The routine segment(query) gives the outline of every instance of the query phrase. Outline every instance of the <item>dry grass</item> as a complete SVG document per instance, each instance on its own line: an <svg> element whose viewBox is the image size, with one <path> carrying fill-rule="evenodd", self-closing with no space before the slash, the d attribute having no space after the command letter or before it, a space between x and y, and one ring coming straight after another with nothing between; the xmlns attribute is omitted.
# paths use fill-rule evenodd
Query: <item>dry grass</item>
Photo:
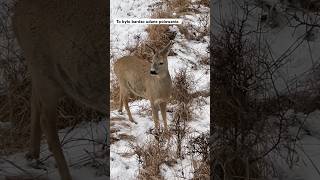
<svg viewBox="0 0 320 180"><path fill-rule="evenodd" d="M178 103L191 104L193 97L191 93L191 92L193 89L193 84L194 84L191 78L191 76L188 76L188 74L186 70L180 70L180 71L176 73L176 75L173 80L173 84L172 101L171 103L174 104Z"/></svg>
<svg viewBox="0 0 320 180"><path fill-rule="evenodd" d="M194 175L193 180L209 180L210 178L210 166L208 162L200 161L193 161Z"/></svg>
<svg viewBox="0 0 320 180"><path fill-rule="evenodd" d="M3 154L8 155L25 149L29 138L30 124L30 107L31 85L29 78L26 77L20 81L18 80L11 82L11 85L7 95L0 96L0 120L6 120L11 123L13 127L9 129L2 129L0 132L0 137L7 137L0 142L1 152L0 150L0 155ZM69 98L65 98L60 101L58 108L58 115L57 128L64 128L72 126L85 120L89 121L93 119L99 120L97 118L103 116L95 111L84 107L80 105L73 100Z"/></svg>
<svg viewBox="0 0 320 180"><path fill-rule="evenodd" d="M169 25L150 25L145 29L148 33L148 35L145 41L141 42L140 38L136 37L136 42L134 46L128 47L125 49L129 51L129 54L134 55L136 56L150 61L152 57L152 51L148 48L146 47L146 43L147 44L156 49L160 49L162 48L169 43L169 41L174 39L176 34L175 32L171 32L169 28ZM151 18L173 18L172 13L170 10L166 9L161 9L159 8L154 10L151 16Z"/></svg>
<svg viewBox="0 0 320 180"><path fill-rule="evenodd" d="M120 92L120 88L118 83L116 79L111 79L110 82L111 86L109 87L111 88L110 91L110 101L111 99L110 107L111 109L109 110L113 110L117 108L118 108L119 104Z"/></svg>
<svg viewBox="0 0 320 180"><path fill-rule="evenodd" d="M210 7L210 0L200 0L197 2L201 5L205 6L206 7Z"/></svg>
<svg viewBox="0 0 320 180"><path fill-rule="evenodd" d="M238 152L233 152L231 143L230 146L220 145L215 144L214 148L211 147L211 155L210 160L212 163L212 170L213 170L212 174L215 178L213 179L218 179L222 177L226 179L240 180L245 179L256 179L263 178L262 173L269 171L267 167L266 161L263 160L259 161L251 162L249 159L249 152L251 157L257 154L251 150L251 152L247 151L247 152L243 151L240 146ZM228 141L230 140L225 140Z"/></svg>
<svg viewBox="0 0 320 180"><path fill-rule="evenodd" d="M201 6L203 6L209 8L210 6L210 0L203 0L193 1L193 2L190 0L175 0L171 1L169 0L165 0L165 4L166 4L168 9L170 9L170 11L174 12L178 15L183 15L195 13L199 13L200 11L197 9Z"/></svg>
<svg viewBox="0 0 320 180"><path fill-rule="evenodd" d="M205 56L201 57L201 58L199 62L199 64L207 67L210 66L210 57L208 56Z"/></svg>
<svg viewBox="0 0 320 180"><path fill-rule="evenodd" d="M140 168L138 178L144 180L150 180L155 179L153 180L163 179L163 178L160 173L160 167L162 164L166 164L170 167L175 161L173 157L172 158L172 153L170 149L170 145L165 145L165 141L164 141L152 140L154 141L146 142L144 146L139 146L137 145L133 146L133 148L136 154L137 154L142 165L142 168Z"/></svg>
<svg viewBox="0 0 320 180"><path fill-rule="evenodd" d="M209 133L204 133L200 135L195 137L191 137L188 144L189 144L188 153L191 154L194 159L192 163L194 171L194 175L193 179L195 180L210 179L210 175L209 150Z"/></svg>
<svg viewBox="0 0 320 180"><path fill-rule="evenodd" d="M168 25L150 25L146 30L148 33L148 38L145 42L149 44L156 49L159 49L163 47L167 44L168 44L171 39L173 39Z"/></svg>
<svg viewBox="0 0 320 180"><path fill-rule="evenodd" d="M177 144L176 154L178 158L183 158L183 148L182 143L189 131L189 128L187 123L191 121L192 120L193 110L193 97L190 93L192 89L192 80L190 76L188 76L186 70L180 70L176 75L174 78L173 83L173 89L172 98L173 96L172 104L176 104L175 111L174 109L172 124L170 128L174 135L176 136Z"/></svg>
<svg viewBox="0 0 320 180"><path fill-rule="evenodd" d="M28 144L25 142L28 142L29 138L29 133L23 133L18 131L14 131L10 129L1 129L0 136L1 141L0 142L0 156L4 155L8 155L13 154L17 152L20 152L28 147Z"/></svg>
<svg viewBox="0 0 320 180"><path fill-rule="evenodd" d="M208 19L209 19L209 15L201 15L197 20L200 25L198 26L191 25L190 23L185 23L177 26L180 32L184 35L187 40L204 41L204 37L209 35L210 29L210 25Z"/></svg>
<svg viewBox="0 0 320 180"><path fill-rule="evenodd" d="M191 0L175 0L171 1L169 0L165 0L165 2L168 8L173 11L180 14L182 13L186 13L191 11L190 7L191 3L192 5Z"/></svg>
<svg viewBox="0 0 320 180"><path fill-rule="evenodd" d="M167 44L168 44L170 40L174 39L175 35L173 32L170 32L169 25L149 25L146 30L148 33L147 43L148 43L155 48L161 48ZM171 13L170 9L156 9L151 16L151 18L173 18L172 11Z"/></svg>
<svg viewBox="0 0 320 180"><path fill-rule="evenodd" d="M0 144L1 150L0 155L5 155L20 151L26 147L26 142L28 142L29 133L30 125L29 126L30 118L30 102L29 102L31 91L30 81L27 78L20 81L20 80L11 81L7 94L0 96L0 120L7 122L10 122L12 127L5 129L1 129L0 134L1 139Z"/></svg>

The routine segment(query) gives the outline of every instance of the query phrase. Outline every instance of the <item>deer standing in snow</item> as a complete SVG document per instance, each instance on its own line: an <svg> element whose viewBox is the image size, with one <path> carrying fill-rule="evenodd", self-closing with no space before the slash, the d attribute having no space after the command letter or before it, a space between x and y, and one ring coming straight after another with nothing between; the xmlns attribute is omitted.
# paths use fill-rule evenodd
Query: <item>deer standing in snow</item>
<svg viewBox="0 0 320 180"><path fill-rule="evenodd" d="M118 111L122 113L122 109L123 103L126 110L130 121L136 123L133 119L128 105L128 100L130 93L132 93L138 96L149 100L151 104L153 118L155 125L156 131L160 130L159 118L158 111L160 109L164 125L165 132L168 132L167 124L166 111L166 106L169 99L171 95L172 87L172 83L168 68L168 62L167 57L171 47L172 43L171 40L164 48L158 51L149 46L148 46L153 52L153 56L151 65L146 59L141 59L135 56L129 56L123 57L117 60L114 65L114 71L118 79L120 87L120 106Z"/></svg>
<svg viewBox="0 0 320 180"><path fill-rule="evenodd" d="M41 135L44 131L50 150L53 154L62 180L71 180L71 176L61 147L56 127L57 111L57 107L59 99L66 95L85 105L103 113L107 113L108 63L108 58L106 50L108 45L107 22L107 1L103 0L96 0L92 1L84 0L20 0L15 5L13 11L14 15L12 18L13 29L28 64L28 70L31 75L32 88L31 105L31 139L30 148L26 158L31 159L39 159Z"/></svg>

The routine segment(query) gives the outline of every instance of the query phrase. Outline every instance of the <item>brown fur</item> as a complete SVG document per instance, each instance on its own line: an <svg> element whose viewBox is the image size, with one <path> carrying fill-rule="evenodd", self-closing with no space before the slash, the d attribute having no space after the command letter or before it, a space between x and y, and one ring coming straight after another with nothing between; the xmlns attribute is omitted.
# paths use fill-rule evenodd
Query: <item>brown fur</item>
<svg viewBox="0 0 320 180"><path fill-rule="evenodd" d="M120 86L120 103L119 112L122 112L123 103L128 114L129 120L136 123L133 119L130 110L128 106L128 98L130 93L131 93L149 100L151 104L153 117L157 131L160 129L158 113L158 109L160 109L164 123L164 128L167 133L166 106L166 105L171 95L172 88L172 84L170 75L168 70L168 66L167 57L172 43L170 42L165 48L158 52L153 49L154 53L152 65L146 60L133 56L128 56L121 58L115 62L114 66L114 70L119 82ZM154 69L157 75L151 75L150 71Z"/></svg>
<svg viewBox="0 0 320 180"><path fill-rule="evenodd" d="M56 127L56 111L58 100L66 94L81 103L87 106L107 114L107 73L108 64L106 48L108 35L106 31L107 23L107 2L103 0L97 0L93 1L81 0L19 0L14 8L14 15L12 20L13 28L28 64L28 69L31 75L32 82L31 115L31 138L30 151L27 157L37 159L39 158L41 131L45 133L49 146L57 163L61 179L66 180L71 180L70 172L61 149Z"/></svg>

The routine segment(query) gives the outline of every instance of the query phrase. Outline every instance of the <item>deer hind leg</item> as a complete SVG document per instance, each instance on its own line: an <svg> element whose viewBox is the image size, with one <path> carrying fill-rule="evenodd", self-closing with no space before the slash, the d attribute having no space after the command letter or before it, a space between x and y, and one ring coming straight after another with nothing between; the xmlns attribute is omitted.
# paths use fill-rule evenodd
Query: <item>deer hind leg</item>
<svg viewBox="0 0 320 180"><path fill-rule="evenodd" d="M155 124L155 128L156 132L159 132L160 130L159 118L158 109L159 111L158 107L153 103L155 102L151 102L152 113L154 122Z"/></svg>
<svg viewBox="0 0 320 180"><path fill-rule="evenodd" d="M121 88L120 86L119 99L119 109L118 110L119 114L123 114L122 110L123 106L123 98L122 100L123 96L121 92Z"/></svg>
<svg viewBox="0 0 320 180"><path fill-rule="evenodd" d="M166 109L166 102L163 102L159 104L162 117L164 125L164 130L167 134L168 130L167 124Z"/></svg>
<svg viewBox="0 0 320 180"><path fill-rule="evenodd" d="M37 97L34 89L32 89L31 104L31 135L29 151L26 155L26 158L29 160L36 159L38 160L39 159L40 149L41 135L42 135L40 124L40 114L39 109L40 111L39 101Z"/></svg>
<svg viewBox="0 0 320 180"><path fill-rule="evenodd" d="M133 120L132 115L130 109L128 105L128 98L129 94L124 94L122 98L123 98L123 102L129 118L129 122L130 121L136 124L137 124L137 122Z"/></svg>
<svg viewBox="0 0 320 180"><path fill-rule="evenodd" d="M121 109L122 112L122 108L123 104L124 104L126 112L127 112L129 120L130 121L136 124L137 124L137 122L133 120L132 115L130 109L128 105L128 101L130 93L128 89L126 89L125 85L120 83L120 106L119 110Z"/></svg>
<svg viewBox="0 0 320 180"><path fill-rule="evenodd" d="M64 156L63 153L57 132L56 124L57 114L57 108L58 100L60 96L52 92L43 96L41 100L41 112L40 119L42 128L46 136L50 151L52 152L56 162L62 180L71 180L71 176Z"/></svg>

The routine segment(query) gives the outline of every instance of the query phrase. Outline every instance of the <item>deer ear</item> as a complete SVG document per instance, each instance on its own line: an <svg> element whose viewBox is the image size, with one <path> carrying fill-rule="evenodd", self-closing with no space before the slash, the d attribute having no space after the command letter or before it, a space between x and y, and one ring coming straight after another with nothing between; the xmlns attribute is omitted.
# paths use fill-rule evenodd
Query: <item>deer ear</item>
<svg viewBox="0 0 320 180"><path fill-rule="evenodd" d="M156 53L155 49L150 46L150 45L146 43L145 45L150 49L152 50L153 54L157 54Z"/></svg>
<svg viewBox="0 0 320 180"><path fill-rule="evenodd" d="M169 55L168 54L170 51L172 44L173 46L173 42L171 39L170 41L161 51L162 55L163 54Z"/></svg>

